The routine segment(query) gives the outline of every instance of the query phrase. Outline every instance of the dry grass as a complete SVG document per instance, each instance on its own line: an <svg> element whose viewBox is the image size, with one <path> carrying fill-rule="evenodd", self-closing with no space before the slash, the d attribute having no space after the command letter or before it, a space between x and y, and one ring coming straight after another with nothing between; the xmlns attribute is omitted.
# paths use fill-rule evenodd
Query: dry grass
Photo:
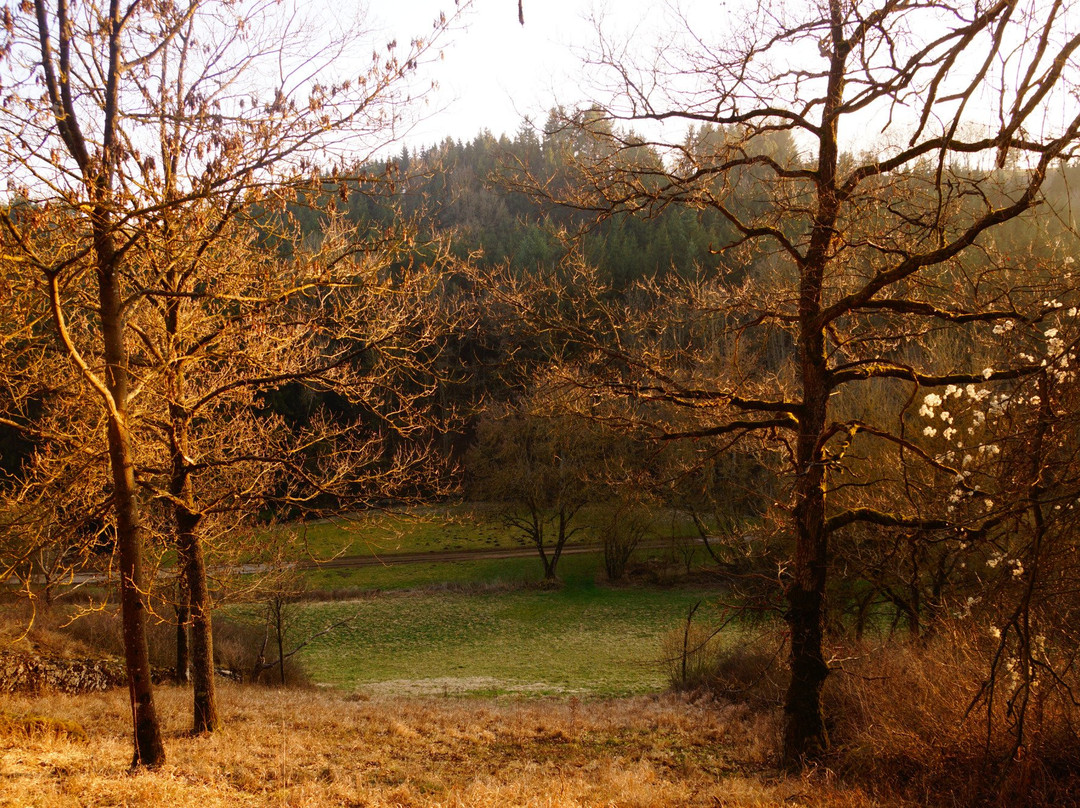
<svg viewBox="0 0 1080 808"><path fill-rule="evenodd" d="M672 697L579 702L575 700L487 701L368 699L314 691L282 691L226 685L221 692L225 727L213 737L187 737L183 732L189 693L172 687L159 690L159 709L166 718L169 763L159 771L129 774L130 736L124 692L39 698L0 697L0 714L11 719L0 723L0 805L5 806L229 806L499 806L613 806L661 808L668 806L833 806L851 808L898 804L873 802L856 788L845 788L822 776L788 779L771 773L776 719L739 707ZM50 721L20 721L12 716L46 715Z"/></svg>
<svg viewBox="0 0 1080 808"><path fill-rule="evenodd" d="M1033 806L1055 808L1080 804L1080 710L1069 694L1047 686L1035 718L1030 719L1022 747L1016 750L1012 717L1000 697L988 715L985 703L972 704L987 676L989 651L969 627L946 626L930 643L868 644L850 649L851 656L828 681L825 703L833 721L834 750L829 763L847 779L864 783L869 788L920 796L927 804L1006 807Z"/></svg>

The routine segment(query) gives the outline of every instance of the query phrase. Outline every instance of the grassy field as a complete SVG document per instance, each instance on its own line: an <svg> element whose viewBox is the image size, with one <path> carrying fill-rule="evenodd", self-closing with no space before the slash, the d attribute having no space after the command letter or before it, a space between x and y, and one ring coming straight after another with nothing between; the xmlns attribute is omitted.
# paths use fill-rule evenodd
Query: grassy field
<svg viewBox="0 0 1080 808"><path fill-rule="evenodd" d="M518 587L539 582L543 577L543 569L537 554L530 553L521 558L484 558L462 561L406 563L396 563L390 558L386 563L360 567L319 567L304 570L302 576L310 590L354 590L361 591L410 589L450 586ZM565 554L558 564L559 578L570 581L602 577L603 559L601 551ZM649 563L658 568L657 577L662 583L677 580L677 571L663 569L667 554L663 548L638 551L634 557L637 562Z"/></svg>
<svg viewBox="0 0 1080 808"><path fill-rule="evenodd" d="M584 581L571 581L561 590L526 589L474 593L429 591L388 595L356 601L299 604L294 637L350 617L352 621L303 650L301 664L315 682L350 689L426 693L505 693L619 695L656 691L667 685L662 659L663 636L680 628L691 604L716 594L697 590L609 589Z"/></svg>
<svg viewBox="0 0 1080 808"><path fill-rule="evenodd" d="M318 567L302 571L307 589L336 594L335 600L294 604L291 631L294 642L345 619L348 623L306 647L297 659L313 682L352 690L426 693L499 694L505 693L621 695L658 691L667 685L661 659L663 637L681 626L690 605L718 594L701 588L643 587L624 588L601 585L603 562L600 552L563 555L558 570L562 585L556 589L538 588L543 569L537 556L414 563L393 562L359 567ZM312 555L326 557L337 547L345 556L521 548L491 507L457 505L413 509L407 514L370 514L359 518L304 525L304 536ZM584 514L584 523L598 526L605 517L599 508ZM639 552L639 562L665 553L656 549ZM343 592L357 595L352 599L339 599Z"/></svg>
<svg viewBox="0 0 1080 808"><path fill-rule="evenodd" d="M400 511L373 511L329 519L276 527L273 532L299 539L313 558L330 558L336 555L375 555L462 550L489 550L521 547L520 535L504 523L499 506L482 503L454 503L441 505L409 507ZM608 510L601 505L583 508L578 517L583 529L571 539L571 544L597 541L609 516ZM669 536L672 528L670 516L659 516L649 537ZM684 517L676 521L675 530L686 533L693 532L692 524Z"/></svg>
<svg viewBox="0 0 1080 808"><path fill-rule="evenodd" d="M313 558L328 558L338 554L360 556L452 550L478 550L520 546L512 534L501 522L495 508L479 504L456 504L441 506L418 506L395 512L373 511L275 528L302 539Z"/></svg>

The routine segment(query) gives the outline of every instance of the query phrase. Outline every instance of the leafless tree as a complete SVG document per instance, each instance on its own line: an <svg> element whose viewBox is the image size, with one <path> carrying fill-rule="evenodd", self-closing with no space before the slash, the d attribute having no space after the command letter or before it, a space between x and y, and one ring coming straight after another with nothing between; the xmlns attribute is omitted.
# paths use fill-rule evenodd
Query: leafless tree
<svg viewBox="0 0 1080 808"><path fill-rule="evenodd" d="M188 234L182 243L144 252L166 269L151 274L165 283L147 285L148 315L137 322L148 402L157 408L142 415L146 459L141 464L143 484L172 509L175 540L190 609L196 731L213 731L215 722L210 604L201 534L203 519L225 516L229 520L269 508L304 513L363 504L438 483L437 463L425 449L435 428L426 404L439 375L431 368L438 357L438 282L441 263L438 245L426 245L434 266L392 268L405 262L414 244L407 234L384 230L378 239L328 223L314 246L297 249L289 260L268 256L251 241L264 233L228 228L233 236L209 246ZM360 412L361 424L314 414L303 427L269 414L259 397L290 387L294 390L334 393ZM298 232L287 243L299 243ZM186 265L188 272L169 271Z"/></svg>
<svg viewBox="0 0 1080 808"><path fill-rule="evenodd" d="M542 560L545 581L557 581L557 567L567 543L583 529L580 510L597 497L596 475L602 460L602 451L593 426L571 412L564 411L541 390L518 409L508 408L501 413L490 412L478 428L477 440L467 460L473 498L501 503L505 523L517 532L523 541L535 547Z"/></svg>
<svg viewBox="0 0 1080 808"><path fill-rule="evenodd" d="M1076 88L1074 15L1066 3L1016 0L958 4L826 0L808 4L762 4L732 15L721 27L683 16L680 29L639 66L621 44L601 41L589 70L610 82L614 101L586 116L567 116L567 130L591 136L603 145L579 152L578 174L558 187L558 201L596 216L655 215L671 204L714 212L729 230L718 275L646 286L620 315L588 299L576 306L592 318L570 325L526 301L520 305L543 328L562 327L593 352L567 377L601 395L627 397L656 407L637 416L662 439L714 440L726 446L750 438L771 443L789 486L776 503L787 510L791 544L785 579L792 676L785 704L784 761L794 769L820 756L829 746L820 695L829 671L824 648L825 604L831 545L847 531L864 524L876 530L948 530L957 522L926 495L932 480L962 472L927 431L950 426L908 426L920 391L992 386L1038 373L1038 363L994 352L994 328L1010 322L1037 328L1053 309L1053 269L992 248L992 236L1043 207L1047 178L1076 153L1080 122L1071 98ZM642 140L640 132L677 122L701 127L671 139ZM520 177L523 185L542 195L556 190L545 178ZM642 159L642 148L654 149L657 159Z"/></svg>
<svg viewBox="0 0 1080 808"><path fill-rule="evenodd" d="M133 442L132 403L141 390L140 373L130 362L137 321L150 300L137 268L152 223L206 232L226 225L240 206L283 204L297 178L342 169L364 155L358 151L385 143L418 62L433 54L433 43L448 23L438 19L431 36L376 48L370 61L354 59L372 40L353 24L333 33L310 25L296 7L270 2L90 2L76 5L60 0L5 6L3 39L5 102L1 116L3 170L10 191L32 201L36 209L20 219L7 214L3 223L21 267L35 272L50 303L54 330L106 418L126 660L134 715L134 765L160 766L165 756L151 687L144 621L147 605L142 569L143 517L136 478L137 452ZM80 342L72 331L64 293L88 281L93 293L94 342ZM41 251L40 230L59 212L69 236L67 250Z"/></svg>

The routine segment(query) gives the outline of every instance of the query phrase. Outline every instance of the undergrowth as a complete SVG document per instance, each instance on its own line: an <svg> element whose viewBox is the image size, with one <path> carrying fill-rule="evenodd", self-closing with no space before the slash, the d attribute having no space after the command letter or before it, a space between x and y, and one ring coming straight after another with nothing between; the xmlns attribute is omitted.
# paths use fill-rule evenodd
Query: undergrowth
<svg viewBox="0 0 1080 808"><path fill-rule="evenodd" d="M1072 696L1074 682L1048 676L1033 689L1024 732L1019 731L1017 706L1003 698L987 699L990 659L996 648L969 625L948 625L927 638L905 640L894 637L873 642L833 642L830 674L822 697L832 748L820 766L883 800L904 799L921 805L946 807L1041 808L1080 805L1080 706ZM761 712L780 715L787 684L787 650L781 628L745 630L734 626L719 630L690 622L665 638L664 658L673 690L702 693ZM1010 684L997 682L999 692Z"/></svg>

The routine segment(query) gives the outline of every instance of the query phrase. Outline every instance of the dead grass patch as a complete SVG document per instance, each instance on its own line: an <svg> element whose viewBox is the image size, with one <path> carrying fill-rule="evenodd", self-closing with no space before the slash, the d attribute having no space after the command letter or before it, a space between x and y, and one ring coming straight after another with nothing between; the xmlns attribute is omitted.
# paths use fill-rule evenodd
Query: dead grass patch
<svg viewBox="0 0 1080 808"><path fill-rule="evenodd" d="M825 693L834 749L829 763L843 775L878 791L919 796L927 805L1055 808L1080 804L1080 709L1067 691L1046 687L1039 705L1037 724L1033 719L1019 749L1011 732L1015 720L1003 699L996 700L988 714L986 703L975 701L989 670L987 646L970 627L946 626L931 640L860 645L847 649L848 658L829 679Z"/></svg>
<svg viewBox="0 0 1080 808"><path fill-rule="evenodd" d="M678 806L830 806L858 808L880 805L858 788L846 788L818 775L791 779L774 775L771 768L776 729L775 716L680 695L580 702L576 699L490 700L351 698L342 694L222 685L223 730L211 737L186 737L189 693L174 687L159 690L159 710L165 718L169 759L161 771L127 773L130 745L125 692L78 696L0 697L0 712L11 715L34 712L85 727L86 739L59 732L28 733L11 726L0 726L0 805L65 806L69 805L222 806L415 806L419 808L533 806L613 806L663 808Z"/></svg>

